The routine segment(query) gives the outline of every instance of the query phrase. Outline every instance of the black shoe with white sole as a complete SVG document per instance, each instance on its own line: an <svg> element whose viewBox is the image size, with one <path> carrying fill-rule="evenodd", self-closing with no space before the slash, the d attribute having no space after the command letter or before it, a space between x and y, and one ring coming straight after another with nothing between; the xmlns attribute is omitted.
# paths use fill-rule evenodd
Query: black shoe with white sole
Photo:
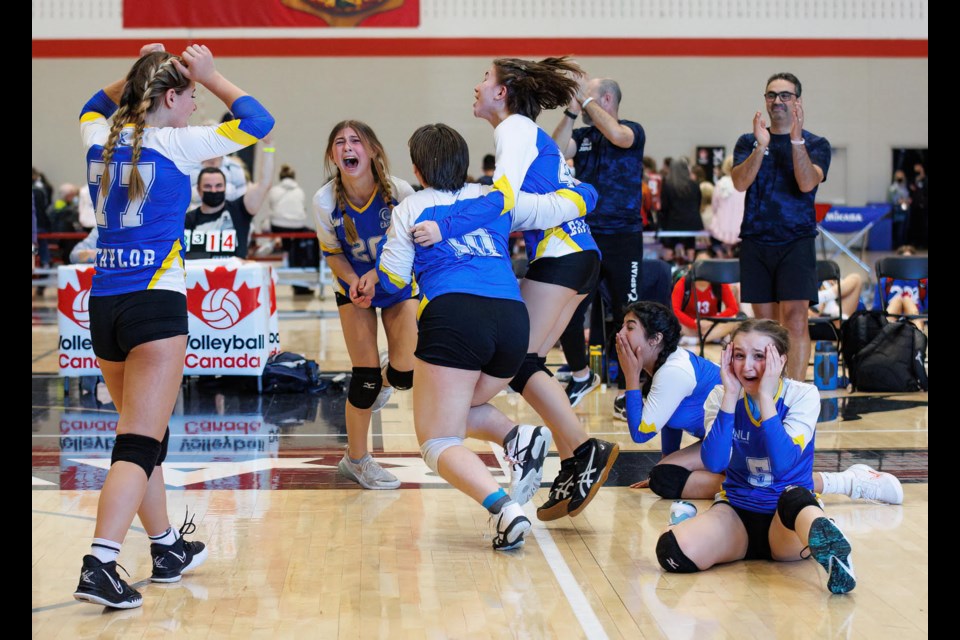
<svg viewBox="0 0 960 640"><path fill-rule="evenodd" d="M576 466L576 459L571 457L561 461L560 471L552 483L546 502L537 509L537 518L542 521L551 521L566 516L568 511L568 504L573 494Z"/></svg>
<svg viewBox="0 0 960 640"><path fill-rule="evenodd" d="M575 482L571 498L568 504L568 514L572 517L583 511L596 494L599 489L606 481L610 470L619 454L619 444L591 438L574 452L574 458L576 462Z"/></svg>
<svg viewBox="0 0 960 640"><path fill-rule="evenodd" d="M565 392L569 400L572 407L576 407L584 397L599 386L601 382L599 375L591 372L588 380L578 381L571 377L566 387Z"/></svg>
<svg viewBox="0 0 960 640"><path fill-rule="evenodd" d="M198 567L206 560L208 552L203 543L196 541L186 541L183 536L191 534L195 531L196 527L193 523L193 517L189 521L185 521L180 530L180 536L172 545L151 544L150 548L153 568L151 577L151 581L165 583L179 582L181 575Z"/></svg>
<svg viewBox="0 0 960 640"><path fill-rule="evenodd" d="M113 608L126 609L136 608L142 606L142 596L119 577L116 569L118 565L115 561L103 563L92 555L84 555L79 585L73 595L74 599Z"/></svg>

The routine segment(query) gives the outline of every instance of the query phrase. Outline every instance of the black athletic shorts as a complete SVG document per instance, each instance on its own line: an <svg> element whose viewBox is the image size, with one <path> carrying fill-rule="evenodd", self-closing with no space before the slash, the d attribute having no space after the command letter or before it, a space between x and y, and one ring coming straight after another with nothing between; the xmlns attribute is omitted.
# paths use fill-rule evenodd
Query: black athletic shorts
<svg viewBox="0 0 960 640"><path fill-rule="evenodd" d="M741 296L742 302L755 303L764 303L800 300L809 300L816 303L819 286L817 280L815 238L805 238L783 245L765 245L746 238L740 244L740 258Z"/></svg>
<svg viewBox="0 0 960 640"><path fill-rule="evenodd" d="M438 296L425 306L419 320L418 340L415 355L420 359L431 364L452 368L479 371L496 378L512 378L518 371L527 351L530 334L529 319L525 305L520 301L483 297L469 294L451 293Z"/></svg>
<svg viewBox="0 0 960 640"><path fill-rule="evenodd" d="M179 335L189 335L186 299L184 294L167 290L147 290L111 296L89 296L90 329L94 353L100 359L117 362L125 361L130 351L138 345Z"/></svg>
<svg viewBox="0 0 960 640"><path fill-rule="evenodd" d="M769 541L769 533L771 524L776 512L766 513L761 513L747 510L733 505L723 499L720 502L729 506L736 512L746 529L748 537L748 547L744 560L760 559L769 560L773 559Z"/></svg>
<svg viewBox="0 0 960 640"><path fill-rule="evenodd" d="M578 252L555 258L538 258L531 263L525 275L526 279L562 286L574 290L579 294L588 294L595 288L600 272L600 259L597 251L590 250Z"/></svg>

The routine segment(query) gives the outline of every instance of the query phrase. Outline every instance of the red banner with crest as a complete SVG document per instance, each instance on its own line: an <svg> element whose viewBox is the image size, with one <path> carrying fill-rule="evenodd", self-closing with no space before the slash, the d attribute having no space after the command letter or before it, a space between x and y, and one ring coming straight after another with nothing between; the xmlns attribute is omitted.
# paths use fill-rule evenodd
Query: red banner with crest
<svg viewBox="0 0 960 640"><path fill-rule="evenodd" d="M275 27L419 27L419 0L202 0L165 0L161 2L144 2L140 0L123 0L123 28L202 28Z"/></svg>

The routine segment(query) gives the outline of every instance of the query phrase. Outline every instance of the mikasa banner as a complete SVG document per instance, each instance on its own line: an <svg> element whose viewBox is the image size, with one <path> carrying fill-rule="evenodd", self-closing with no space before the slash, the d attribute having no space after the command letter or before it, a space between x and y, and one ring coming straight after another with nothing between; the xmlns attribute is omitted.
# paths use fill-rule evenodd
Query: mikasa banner
<svg viewBox="0 0 960 640"><path fill-rule="evenodd" d="M184 368L184 375L261 375L267 358L280 350L279 328L276 303L274 274L269 266L231 258L224 260L192 260L186 262L186 279L189 332ZM94 271L93 265L66 265L58 268L59 371L61 376L101 375L90 340L89 297Z"/></svg>

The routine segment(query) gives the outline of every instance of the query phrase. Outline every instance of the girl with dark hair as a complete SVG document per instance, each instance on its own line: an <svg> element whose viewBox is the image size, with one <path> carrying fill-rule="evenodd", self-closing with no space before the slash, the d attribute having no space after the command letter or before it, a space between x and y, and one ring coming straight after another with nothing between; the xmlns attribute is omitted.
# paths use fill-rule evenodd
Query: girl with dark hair
<svg viewBox="0 0 960 640"><path fill-rule="evenodd" d="M751 319L740 325L723 353L720 369L722 382L710 395L705 406L706 422L711 426L699 451L705 468L712 473L726 473L723 489L709 510L670 527L658 540L656 551L661 566L668 572L690 573L708 569L716 564L748 559L795 561L813 556L828 574L827 587L831 593L847 593L857 585L850 556L852 546L834 522L827 518L815 493L812 478L816 422L820 407L818 390L813 385L782 378L789 350L789 333L775 321Z"/></svg>
<svg viewBox="0 0 960 640"><path fill-rule="evenodd" d="M506 243L512 230L554 225L583 215L573 196L591 210L598 198L592 186L580 183L573 190L543 195L517 194L517 205L482 228L424 250L412 242L410 230L418 220L443 220L481 198L487 188L477 184L464 184L469 160L468 146L459 133L443 124L421 126L408 141L415 175L425 188L399 204L378 261L379 285L390 291L403 290L414 278L423 291L415 356L414 423L426 466L488 510L495 522L494 550L506 551L520 547L531 524L521 507L538 488L551 435L545 428L523 424L527 444L518 452L507 446L508 454L521 469L522 483L515 476L509 494L501 488L481 458L463 442L467 436L503 443L504 433L477 432L469 427L479 412L515 433L506 440L519 440L519 426L511 429L509 420L488 402L504 388L522 365L529 334L528 314L512 269ZM361 291L370 290L369 276L363 276Z"/></svg>
<svg viewBox="0 0 960 640"><path fill-rule="evenodd" d="M87 173L98 229L96 268L90 296L91 339L105 382L119 414L110 468L100 494L95 532L90 555L85 556L75 599L115 608L141 607L143 597L118 576L116 559L134 516L138 515L150 539L154 582L175 582L206 559L207 551L201 542L185 542L182 536L195 530L192 519L177 532L169 524L162 467L169 439L168 419L174 408L182 380L188 330L183 243L184 215L190 200L190 173L201 161L236 151L268 135L275 119L254 99L222 76L215 68L212 52L204 45L191 45L178 57L164 51L161 44L145 45L127 76L96 93L81 110L80 127L86 152ZM195 82L204 86L236 114L237 119L217 126L186 126L195 108Z"/></svg>
<svg viewBox="0 0 960 640"><path fill-rule="evenodd" d="M648 486L661 497L698 498L715 493L724 476L705 471L700 458L701 443L705 434L704 403L710 393L720 382L719 365L678 346L682 329L672 310L661 303L644 301L628 305L623 327L616 335L618 360L624 372L626 384L626 411L629 433L635 442L644 443L660 433L663 459L651 470L649 480L633 486L640 488ZM696 443L679 448L684 431L699 439ZM640 391L646 385L648 390L644 398Z"/></svg>
<svg viewBox="0 0 960 640"><path fill-rule="evenodd" d="M372 414L384 406L394 389L410 389L413 382L414 351L417 337L416 317L418 289L408 285L390 294L378 285L373 295L363 295L358 287L362 276L375 270L378 251L390 225L394 206L415 192L406 181L390 175L386 153L372 128L360 121L346 120L334 126L330 133L325 153L325 166L332 179L317 191L313 201L321 250L337 279L335 296L348 353L353 367L346 406L347 448L338 466L341 474L368 489L397 489L401 483L394 475L382 468L369 453L367 439ZM377 333L377 308L387 336L388 351L378 356Z"/></svg>
<svg viewBox="0 0 960 640"><path fill-rule="evenodd" d="M539 520L552 520L581 513L604 483L620 451L617 444L589 437L573 410L562 386L554 379L545 364L546 356L563 332L579 304L595 288L600 266L600 253L586 223L579 218L550 229L523 232L530 267L519 287L530 318L530 334L525 359L509 386L525 398L554 433L562 464L546 502L537 510ZM567 106L579 90L580 67L566 57L531 61L512 58L496 58L475 89L474 116L487 120L494 128L496 163L492 192L465 207L459 214L436 221L423 222L413 227L414 241L425 248L445 238L454 238L480 228L513 209L519 190L540 195L566 189L581 211L585 211L582 198L572 191L575 182L563 155L554 140L533 121L542 110ZM534 430L527 425L513 425L503 416L477 409L470 416L471 431L483 432L485 440L500 436L508 453L524 450Z"/></svg>

